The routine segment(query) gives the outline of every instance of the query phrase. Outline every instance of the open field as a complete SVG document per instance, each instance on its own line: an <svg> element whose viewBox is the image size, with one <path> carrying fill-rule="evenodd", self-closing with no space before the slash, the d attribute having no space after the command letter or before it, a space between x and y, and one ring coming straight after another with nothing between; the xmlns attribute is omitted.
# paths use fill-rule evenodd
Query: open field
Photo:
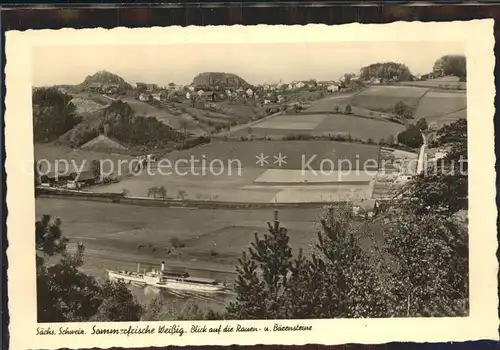
<svg viewBox="0 0 500 350"><path fill-rule="evenodd" d="M36 214L38 218L45 213L60 217L63 221L63 232L72 242L81 241L90 249L103 249L113 254L127 253L148 256L154 261L166 259L194 261L198 260L234 264L243 250L249 246L255 232L266 233L267 229L266 222L273 219L273 212L269 210L216 210L168 208L156 208L73 200L38 198L36 202ZM316 237L316 224L320 209L300 209L280 210L279 215L283 225L289 229L292 247L296 250L303 248L307 250L309 241ZM173 248L170 241L174 236L184 243L184 248ZM217 255L210 252L215 251Z"/></svg>
<svg viewBox="0 0 500 350"><path fill-rule="evenodd" d="M273 202L334 201L352 197L355 191L355 198L370 198L370 179L352 178L343 174L340 179L331 170L351 170L368 168L374 171L378 168L379 146L317 140L319 141L250 141L214 142L192 149L173 152L163 161L157 163L157 168L152 168L137 175L125 178L119 183L93 188L93 192L120 192L125 188L130 196L145 197L150 187L166 187L168 198L179 198L205 200L260 202ZM287 189L286 179L296 178L297 173L308 167L331 174L318 179L300 178L296 183L302 183L302 187L297 187L292 190ZM267 157L268 164L260 165L256 164L257 158L261 153ZM272 174L271 178L280 178L281 182L269 182L269 171L273 169L280 174ZM331 184L323 188L311 187L311 183L318 182L324 184ZM286 163L278 164L275 159L280 153ZM194 158L193 168L188 162Z"/></svg>
<svg viewBox="0 0 500 350"><path fill-rule="evenodd" d="M395 135L404 130L404 126L396 123L357 116L353 114L350 115L329 113L330 114L309 114L309 109L304 112L298 114L288 115L279 115L252 126L251 129L244 129L239 131L238 135L246 136L251 134L259 137L298 134L302 133L309 134L325 135L329 134L342 134L347 136L349 134L354 138L366 140L370 138L375 141Z"/></svg>
<svg viewBox="0 0 500 350"><path fill-rule="evenodd" d="M319 112L317 113L333 112L336 106L340 106L344 104L347 104L349 100L353 95L352 93L346 94L336 93L331 95L325 95L329 97L327 97L318 101L314 102L307 110L308 113Z"/></svg>
<svg viewBox="0 0 500 350"><path fill-rule="evenodd" d="M400 101L411 107L416 107L418 104L420 99L429 90L425 88L411 87L397 85L399 86L372 86L356 95L350 99L350 103L355 106L377 111L392 111L395 105Z"/></svg>
<svg viewBox="0 0 500 350"><path fill-rule="evenodd" d="M167 112L165 109L158 108L147 103L130 97L123 97L122 100L131 106L136 116L144 116L146 117L151 116L155 117L160 121L172 127L173 128L178 129L179 124L181 119L180 117Z"/></svg>
<svg viewBox="0 0 500 350"><path fill-rule="evenodd" d="M415 113L415 117L425 117L431 120L434 118L455 112L466 108L466 92L443 92L429 91L421 100Z"/></svg>
<svg viewBox="0 0 500 350"><path fill-rule="evenodd" d="M238 160L243 169L250 168L262 168L256 164L256 157L262 154L269 157L268 162L265 166L266 169L302 169L303 160L308 161L311 157L315 157L314 161L309 163L313 169L319 169L321 160L326 159L336 162L340 159L349 159L355 168L359 164L363 164L369 160L373 160L378 161L379 147L374 145L369 145L321 140L297 141L265 141L230 141L224 142L220 141L214 142L192 149L179 151L169 154L168 158L171 162L175 162L180 159L189 159L193 156L196 159L205 159L207 164L216 159L225 164L232 160ZM280 154L285 157L286 164L274 164L274 157ZM237 165L236 161L231 164Z"/></svg>
<svg viewBox="0 0 500 350"><path fill-rule="evenodd" d="M422 81L402 82L401 81L401 85L413 86L431 88L449 89L466 90L466 82L460 82L458 77L450 76L443 77L429 80Z"/></svg>
<svg viewBox="0 0 500 350"><path fill-rule="evenodd" d="M136 206L65 199L36 198L36 215L38 219L43 213L59 217L63 220L63 233L73 242L84 242L89 254L98 255L104 260L127 260L130 264L140 261L158 264L163 260L172 266L183 265L197 269L223 269L231 270L243 250L247 248L253 240L255 231L262 235L268 231L266 222L273 220L273 212L268 209L236 210L222 210L140 207ZM279 216L282 226L287 228L292 248L296 254L301 247L307 255L316 241L317 223L322 208L280 209ZM174 237L184 243L183 247L173 247L170 240ZM358 237L364 247L369 247L370 243L366 237Z"/></svg>

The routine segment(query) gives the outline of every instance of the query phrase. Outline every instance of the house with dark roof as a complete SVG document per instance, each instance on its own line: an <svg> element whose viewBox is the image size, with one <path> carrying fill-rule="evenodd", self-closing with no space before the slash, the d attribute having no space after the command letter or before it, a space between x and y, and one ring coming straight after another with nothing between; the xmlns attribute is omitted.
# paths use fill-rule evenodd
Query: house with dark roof
<svg viewBox="0 0 500 350"><path fill-rule="evenodd" d="M75 176L74 181L81 185L94 185L97 181L97 177L94 171L90 170L86 170L79 173Z"/></svg>

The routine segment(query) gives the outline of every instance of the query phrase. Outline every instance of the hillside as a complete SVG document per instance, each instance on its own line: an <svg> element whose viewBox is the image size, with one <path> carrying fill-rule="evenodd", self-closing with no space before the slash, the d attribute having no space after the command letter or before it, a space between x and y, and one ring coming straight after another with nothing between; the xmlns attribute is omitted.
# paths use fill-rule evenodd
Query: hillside
<svg viewBox="0 0 500 350"><path fill-rule="evenodd" d="M81 84L81 88L87 88L95 86L101 86L99 87L110 86L115 86L121 91L131 90L133 87L128 83L121 77L115 74L103 70L95 73L95 74L87 76Z"/></svg>
<svg viewBox="0 0 500 350"><path fill-rule="evenodd" d="M236 75L231 73L213 72L206 72L196 75L193 80L192 85L198 86L215 87L228 87L235 88L244 87L249 85L245 80L240 77Z"/></svg>
<svg viewBox="0 0 500 350"><path fill-rule="evenodd" d="M133 146L151 146L164 145L171 142L179 142L182 138L182 134L176 131L169 126L159 121L157 118L143 115L137 115L130 105L122 101L118 100L113 102L107 107L99 109L92 113L87 113L85 117L80 123L63 134L58 139L59 143L77 147L93 139L103 132L112 137L124 145Z"/></svg>

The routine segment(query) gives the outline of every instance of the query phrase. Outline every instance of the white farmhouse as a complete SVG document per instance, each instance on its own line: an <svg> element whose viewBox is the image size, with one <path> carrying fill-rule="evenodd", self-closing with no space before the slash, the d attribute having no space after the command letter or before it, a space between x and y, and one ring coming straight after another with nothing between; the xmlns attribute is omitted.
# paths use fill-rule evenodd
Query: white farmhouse
<svg viewBox="0 0 500 350"><path fill-rule="evenodd" d="M246 90L246 94L248 97L252 97L254 93L253 90L249 88L249 89Z"/></svg>
<svg viewBox="0 0 500 350"><path fill-rule="evenodd" d="M194 86L190 86L188 87L189 91L194 92L195 88Z"/></svg>
<svg viewBox="0 0 500 350"><path fill-rule="evenodd" d="M199 89L197 93L199 97L202 97L204 95L204 91L200 89L200 91Z"/></svg>
<svg viewBox="0 0 500 350"><path fill-rule="evenodd" d="M331 93L336 92L340 89L339 88L337 85L333 84L332 84L327 87L327 91Z"/></svg>

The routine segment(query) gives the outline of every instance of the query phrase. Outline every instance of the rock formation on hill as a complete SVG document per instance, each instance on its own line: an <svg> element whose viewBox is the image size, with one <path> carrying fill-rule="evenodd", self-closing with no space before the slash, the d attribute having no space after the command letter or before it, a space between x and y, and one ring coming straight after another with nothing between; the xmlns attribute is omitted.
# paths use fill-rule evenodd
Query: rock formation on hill
<svg viewBox="0 0 500 350"><path fill-rule="evenodd" d="M198 75L194 77L192 85L204 87L213 87L217 86L222 88L225 87L237 88L249 86L247 82L240 77L236 75L231 73L213 72L205 72Z"/></svg>
<svg viewBox="0 0 500 350"><path fill-rule="evenodd" d="M85 88L89 88L96 87L104 89L107 87L115 87L122 91L129 90L133 87L128 83L121 77L115 74L103 70L91 75L86 77L84 81L81 86Z"/></svg>

